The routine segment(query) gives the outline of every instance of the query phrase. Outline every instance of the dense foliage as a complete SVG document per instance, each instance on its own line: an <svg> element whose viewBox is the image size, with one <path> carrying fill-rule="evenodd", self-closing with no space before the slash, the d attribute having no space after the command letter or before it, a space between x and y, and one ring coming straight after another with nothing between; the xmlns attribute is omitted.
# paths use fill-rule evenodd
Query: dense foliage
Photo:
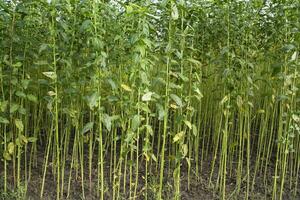
<svg viewBox="0 0 300 200"><path fill-rule="evenodd" d="M254 0L248 1L194 0L132 1L100 0L26 0L0 0L0 126L0 171L3 193L24 187L28 189L33 171L38 170L42 171L39 188L41 199L51 178L56 182L56 199L73 198L71 193L74 180L80 181L82 198L89 192L95 192L100 199L181 199L182 173L186 178L188 191L192 181L207 178L215 198L226 199L235 195L247 199L256 191L257 177L263 177L259 182L266 188L263 192L266 199L299 198L300 142L299 78L300 4L298 0ZM236 185L233 191L227 190L228 179ZM168 184L172 188L170 193L165 190ZM205 178L204 171L210 171Z"/></svg>

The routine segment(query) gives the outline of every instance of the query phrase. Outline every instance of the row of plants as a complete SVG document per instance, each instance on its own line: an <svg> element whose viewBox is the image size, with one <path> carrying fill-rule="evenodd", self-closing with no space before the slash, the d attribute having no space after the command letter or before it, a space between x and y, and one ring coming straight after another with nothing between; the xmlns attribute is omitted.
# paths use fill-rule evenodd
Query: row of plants
<svg viewBox="0 0 300 200"><path fill-rule="evenodd" d="M235 195L250 199L259 184L265 186L265 198L282 199L287 195L296 199L299 195L300 146L299 75L299 52L300 32L299 13L300 5L299 1L194 1L172 0L154 1L54 0L48 1L36 0L22 1L0 1L0 94L0 151L1 159L0 173L3 178L3 192L7 193L10 188L28 188L34 170L41 170L40 195L43 199L49 175L54 178L56 186L56 199L72 198L74 179L81 183L81 194L84 199L88 193L95 192L100 199L172 199L181 199L182 177L187 176L188 191L192 181L202 179L205 170L209 170L209 186L215 193L216 198L227 199ZM234 179L235 191L227 191L228 179ZM172 193L166 192L166 183L172 184ZM210 169L204 169L205 163L209 163ZM263 177L263 184L256 177Z"/></svg>

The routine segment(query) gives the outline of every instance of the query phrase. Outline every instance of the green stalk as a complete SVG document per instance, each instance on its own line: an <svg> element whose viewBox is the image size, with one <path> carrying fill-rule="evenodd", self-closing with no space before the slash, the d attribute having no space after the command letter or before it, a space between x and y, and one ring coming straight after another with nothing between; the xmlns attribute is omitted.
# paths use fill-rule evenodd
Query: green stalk
<svg viewBox="0 0 300 200"><path fill-rule="evenodd" d="M166 69L166 80L165 99L164 113L163 130L162 140L161 155L160 174L159 190L158 195L158 200L161 200L162 198L162 192L163 178L164 170L165 156L164 158L165 150L166 140L167 134L168 116L169 98L169 71L170 59L168 56L167 60Z"/></svg>
<svg viewBox="0 0 300 200"><path fill-rule="evenodd" d="M98 187L100 190L100 199L103 200L104 198L104 167L103 150L103 146L102 127L102 118L101 103L101 99L99 96L98 103L98 120L99 142L98 161ZM101 94L101 73L99 68L98 75L98 81L99 79L98 88L98 93ZM100 180L101 183L99 183Z"/></svg>

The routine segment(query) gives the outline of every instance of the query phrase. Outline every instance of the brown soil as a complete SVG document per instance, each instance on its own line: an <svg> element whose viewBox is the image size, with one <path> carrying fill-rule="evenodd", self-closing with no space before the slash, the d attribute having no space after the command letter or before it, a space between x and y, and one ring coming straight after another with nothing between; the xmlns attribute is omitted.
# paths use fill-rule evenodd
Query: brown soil
<svg viewBox="0 0 300 200"><path fill-rule="evenodd" d="M183 164L181 170L181 200L214 200L221 199L215 185L217 178L218 167L215 168L213 175L212 183L209 182L209 179L211 171L211 160L207 160L202 162L202 169L197 178L194 168L190 170L190 180L188 180L187 164ZM43 198L40 198L40 193L43 174L43 155L40 155L36 166L32 169L32 173L28 185L27 195L26 199L31 200L41 200L39 199L52 200L56 198L56 181L52 173L52 167L48 167ZM271 199L272 195L272 185L273 181L272 174L274 170L273 166L269 166L269 171L266 187L264 183L263 175L259 174L256 177L255 185L253 190L250 190L250 199L256 200ZM236 188L235 165L232 168L232 176L228 175L226 181L226 199L244 199L246 194L246 177L242 183L241 190L237 195ZM97 196L97 166L93 166L93 172L91 185L90 186L89 177L88 166L86 162L84 174L84 186L85 196L87 200L100 199ZM76 200L83 199L82 194L82 183L79 168L77 179L75 179L75 173L73 168L70 194L69 199ZM148 175L148 199L150 200L155 199L155 195L158 190L159 175L153 172L155 171L154 167L151 169L152 173ZM164 200L173 199L174 195L173 180L173 173L167 171L168 166L166 166L165 176L167 177L164 181ZM141 163L139 169L139 178L137 190L137 200L144 199L145 187L144 189L145 179L144 181L145 174L144 163ZM113 186L110 180L109 159L107 159L105 165L105 199L112 199L112 190ZM120 199L129 199L129 167L127 167L128 170L125 185L127 189L123 190L124 182L121 181ZM67 191L70 169L70 158L68 158L66 162L65 172L64 195L65 199L67 195ZM297 196L293 198L293 191L286 187L283 198L285 200L294 199L296 200L300 199L300 188L298 189ZM135 183L135 169L133 165L133 181ZM9 182L12 182L13 178L9 175ZM250 184L252 185L253 176L252 175ZM52 165L51 160L48 166ZM188 188L188 181L191 182ZM96 159L92 161L96 164ZM120 178L124 181L124 176Z"/></svg>

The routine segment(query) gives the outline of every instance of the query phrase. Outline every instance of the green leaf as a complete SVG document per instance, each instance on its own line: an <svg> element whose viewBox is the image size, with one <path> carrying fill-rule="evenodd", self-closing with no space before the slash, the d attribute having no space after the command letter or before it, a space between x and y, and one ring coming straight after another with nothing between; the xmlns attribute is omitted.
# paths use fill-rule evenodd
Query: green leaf
<svg viewBox="0 0 300 200"><path fill-rule="evenodd" d="M44 60L37 60L39 61L35 61L34 64L37 65L48 65L49 64L48 61Z"/></svg>
<svg viewBox="0 0 300 200"><path fill-rule="evenodd" d="M221 99L220 105L224 105L229 99L229 98L226 94L222 100Z"/></svg>
<svg viewBox="0 0 300 200"><path fill-rule="evenodd" d="M146 51L144 46L142 45L138 45L136 48L136 49L141 55L143 58L145 55L145 51Z"/></svg>
<svg viewBox="0 0 300 200"><path fill-rule="evenodd" d="M151 95L152 97L153 92L149 92L145 93L142 97L142 101L150 101L151 99Z"/></svg>
<svg viewBox="0 0 300 200"><path fill-rule="evenodd" d="M82 32L86 30L90 27L91 23L91 20L87 19L89 20L85 20L82 24L80 28L80 32Z"/></svg>
<svg viewBox="0 0 300 200"><path fill-rule="evenodd" d="M180 73L179 72L179 76L183 82L188 82L189 80L189 78L184 75Z"/></svg>
<svg viewBox="0 0 300 200"><path fill-rule="evenodd" d="M188 152L188 148L187 144L183 144L182 146L182 150L183 156L184 158L186 156Z"/></svg>
<svg viewBox="0 0 300 200"><path fill-rule="evenodd" d="M3 154L3 158L8 161L12 160L11 159L11 155L7 152L4 152Z"/></svg>
<svg viewBox="0 0 300 200"><path fill-rule="evenodd" d="M286 52L290 52L288 51L292 50L296 48L295 45L291 44L286 44L282 49Z"/></svg>
<svg viewBox="0 0 300 200"><path fill-rule="evenodd" d="M44 44L41 45L39 49L39 54L40 54L47 49L49 45L44 43Z"/></svg>
<svg viewBox="0 0 300 200"><path fill-rule="evenodd" d="M132 90L129 86L125 84L121 84L121 87L126 91L131 92Z"/></svg>
<svg viewBox="0 0 300 200"><path fill-rule="evenodd" d="M92 43L95 49L100 50L102 46L103 46L101 41L98 37L94 37L93 39L92 37Z"/></svg>
<svg viewBox="0 0 300 200"><path fill-rule="evenodd" d="M173 138L173 143L175 143L182 140L185 134L182 130L181 132L177 133Z"/></svg>
<svg viewBox="0 0 300 200"><path fill-rule="evenodd" d="M175 101L176 104L180 107L184 106L183 105L181 98L174 94L170 94L171 99Z"/></svg>
<svg viewBox="0 0 300 200"><path fill-rule="evenodd" d="M189 169L190 168L191 164L190 160L187 156L185 159L186 159Z"/></svg>
<svg viewBox="0 0 300 200"><path fill-rule="evenodd" d="M26 113L26 109L22 107L19 107L18 112L23 115L27 114Z"/></svg>
<svg viewBox="0 0 300 200"><path fill-rule="evenodd" d="M33 102L36 103L38 102L37 97L31 94L27 95L28 100Z"/></svg>
<svg viewBox="0 0 300 200"><path fill-rule="evenodd" d="M150 110L148 105L144 103L140 102L138 105L140 106L141 110L142 110L147 113L151 113L151 110Z"/></svg>
<svg viewBox="0 0 300 200"><path fill-rule="evenodd" d="M28 141L29 142L33 143L37 141L37 138L35 137L31 137L27 138Z"/></svg>
<svg viewBox="0 0 300 200"><path fill-rule="evenodd" d="M90 122L86 124L81 132L81 134L84 134L89 131L93 128L94 122Z"/></svg>
<svg viewBox="0 0 300 200"><path fill-rule="evenodd" d="M152 43L151 40L148 39L148 38L144 38L142 39L145 44L146 44L148 48L151 48Z"/></svg>
<svg viewBox="0 0 300 200"><path fill-rule="evenodd" d="M201 64L201 62L197 60L192 58L189 58L186 60L193 64L197 66L200 66Z"/></svg>
<svg viewBox="0 0 300 200"><path fill-rule="evenodd" d="M22 132L24 130L24 126L22 121L19 119L15 119L15 124L18 130Z"/></svg>
<svg viewBox="0 0 300 200"><path fill-rule="evenodd" d="M133 7L130 5L126 5L126 13L130 14L131 13L133 12Z"/></svg>
<svg viewBox="0 0 300 200"><path fill-rule="evenodd" d="M20 137L22 144L27 144L28 143L28 139L23 135L20 135Z"/></svg>
<svg viewBox="0 0 300 200"><path fill-rule="evenodd" d="M100 97L98 93L96 92L91 95L87 97L87 100L89 108L92 110L93 108L98 106L98 102Z"/></svg>
<svg viewBox="0 0 300 200"><path fill-rule="evenodd" d="M48 93L46 93L50 96L55 96L57 94L53 91L48 91Z"/></svg>
<svg viewBox="0 0 300 200"><path fill-rule="evenodd" d="M136 129L140 126L141 120L139 115L135 115L132 120L132 129L133 131L138 130Z"/></svg>
<svg viewBox="0 0 300 200"><path fill-rule="evenodd" d="M0 102L0 110L1 112L5 112L7 108L8 104L8 101L2 101L4 102Z"/></svg>
<svg viewBox="0 0 300 200"><path fill-rule="evenodd" d="M201 100L199 99L203 98L203 94L202 93L198 87L194 87L194 90L197 94L198 99Z"/></svg>
<svg viewBox="0 0 300 200"><path fill-rule="evenodd" d="M111 131L112 121L110 116L106 114L105 115L104 113L103 118L102 120L105 126L108 131Z"/></svg>
<svg viewBox="0 0 300 200"><path fill-rule="evenodd" d="M177 20L179 18L178 9L175 3L173 3L172 6L172 11L171 16L173 20Z"/></svg>
<svg viewBox="0 0 300 200"><path fill-rule="evenodd" d="M25 93L21 91L17 91L16 94L16 96L23 98L26 98L26 94Z"/></svg>
<svg viewBox="0 0 300 200"><path fill-rule="evenodd" d="M179 174L179 170L180 172L179 167L176 167L173 172L173 179L176 180Z"/></svg>
<svg viewBox="0 0 300 200"><path fill-rule="evenodd" d="M7 124L9 124L9 120L5 118L0 116L0 123Z"/></svg>
<svg viewBox="0 0 300 200"><path fill-rule="evenodd" d="M114 91L117 87L115 83L112 79L109 79L107 80L110 85L111 86Z"/></svg>
<svg viewBox="0 0 300 200"><path fill-rule="evenodd" d="M297 51L295 51L292 56L291 59L291 61L295 61L297 58Z"/></svg>
<svg viewBox="0 0 300 200"><path fill-rule="evenodd" d="M184 120L184 123L189 127L187 128L192 129L192 125L190 121Z"/></svg>
<svg viewBox="0 0 300 200"><path fill-rule="evenodd" d="M10 112L11 114L17 111L20 106L17 104L13 103L10 108Z"/></svg>
<svg viewBox="0 0 300 200"><path fill-rule="evenodd" d="M57 76L55 72L54 72L48 71L50 72L43 72L43 76L44 75L49 78L53 80L57 78Z"/></svg>
<svg viewBox="0 0 300 200"><path fill-rule="evenodd" d="M294 114L292 114L292 118L296 123L300 123L300 117L298 115Z"/></svg>
<svg viewBox="0 0 300 200"><path fill-rule="evenodd" d="M192 127L192 132L194 136L197 136L198 133L196 125L193 124Z"/></svg>
<svg viewBox="0 0 300 200"><path fill-rule="evenodd" d="M163 106L160 104L156 104L156 106L158 110L158 120L163 120L165 113Z"/></svg>
<svg viewBox="0 0 300 200"><path fill-rule="evenodd" d="M22 63L20 62L16 62L18 63L13 64L13 68L14 67L18 68L22 66Z"/></svg>
<svg viewBox="0 0 300 200"><path fill-rule="evenodd" d="M7 146L7 151L9 154L13 154L15 146L14 143L10 142Z"/></svg>
<svg viewBox="0 0 300 200"><path fill-rule="evenodd" d="M151 154L151 158L156 162L157 162L157 159L155 155L153 154Z"/></svg>
<svg viewBox="0 0 300 200"><path fill-rule="evenodd" d="M30 80L24 79L22 81L21 79L21 84L23 88L23 89L27 89L29 84Z"/></svg>
<svg viewBox="0 0 300 200"><path fill-rule="evenodd" d="M181 89L181 86L173 83L170 83L169 86L171 89Z"/></svg>

